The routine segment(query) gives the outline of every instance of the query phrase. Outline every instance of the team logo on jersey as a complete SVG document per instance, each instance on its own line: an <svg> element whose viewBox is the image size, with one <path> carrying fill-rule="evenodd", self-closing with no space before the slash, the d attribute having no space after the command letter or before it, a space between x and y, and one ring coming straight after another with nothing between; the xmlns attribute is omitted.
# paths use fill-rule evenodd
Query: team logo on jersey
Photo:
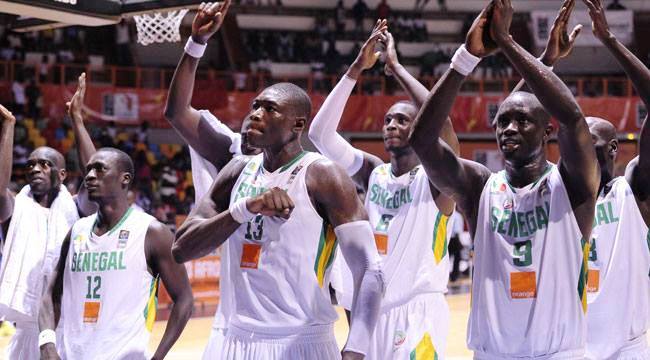
<svg viewBox="0 0 650 360"><path fill-rule="evenodd" d="M496 182L492 182L491 186L490 193L495 194L501 193L505 192L507 188L505 183L500 183L500 184Z"/></svg>
<svg viewBox="0 0 650 360"><path fill-rule="evenodd" d="M77 247L82 246L86 241L86 237L82 234L78 234L73 240L73 244Z"/></svg>
<svg viewBox="0 0 650 360"><path fill-rule="evenodd" d="M397 330L395 333L393 343L394 347L397 348L404 344L406 339L406 333L400 330Z"/></svg>
<svg viewBox="0 0 650 360"><path fill-rule="evenodd" d="M550 194L550 190L548 184L548 178L545 178L542 182L539 187L538 193L541 197L545 197L546 195Z"/></svg>
<svg viewBox="0 0 650 360"><path fill-rule="evenodd" d="M120 230L118 237L118 243L117 247L120 248L125 248L127 243L130 232L127 230Z"/></svg>
<svg viewBox="0 0 650 360"><path fill-rule="evenodd" d="M513 207L513 203L512 199L506 199L503 204L503 208L506 209L512 209Z"/></svg>

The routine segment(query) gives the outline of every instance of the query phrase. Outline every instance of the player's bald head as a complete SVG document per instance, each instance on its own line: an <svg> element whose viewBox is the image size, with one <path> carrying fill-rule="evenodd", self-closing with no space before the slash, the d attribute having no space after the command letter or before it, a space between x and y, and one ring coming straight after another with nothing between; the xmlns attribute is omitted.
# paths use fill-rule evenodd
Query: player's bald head
<svg viewBox="0 0 650 360"><path fill-rule="evenodd" d="M389 108L388 113L396 112L400 112L406 114L414 120L417 115L419 110L416 105L412 102L407 100L400 100L395 103Z"/></svg>
<svg viewBox="0 0 650 360"><path fill-rule="evenodd" d="M264 92L271 92L277 94L282 101L289 105L291 110L295 116L304 118L306 121L310 119L312 109L312 105L310 97L303 89L296 85L291 83L284 82L272 85L265 89Z"/></svg>
<svg viewBox="0 0 650 360"><path fill-rule="evenodd" d="M604 119L597 117L586 117L586 121L589 127L589 130L593 137L595 137L599 140L606 142L617 139L616 129L612 123Z"/></svg>
<svg viewBox="0 0 650 360"><path fill-rule="evenodd" d="M500 106L495 119L505 114L512 113L518 113L523 115L541 125L545 126L549 124L551 117L534 94L523 91L519 91L511 94L506 98Z"/></svg>
<svg viewBox="0 0 650 360"><path fill-rule="evenodd" d="M105 157L110 163L114 164L120 172L125 172L131 175L132 180L135 174L133 162L129 155L121 150L114 148L106 147L98 149L95 155L109 155Z"/></svg>
<svg viewBox="0 0 650 360"><path fill-rule="evenodd" d="M64 156L58 151L50 147L44 146L36 148L30 155L29 159L43 159L47 160L53 164L59 169L65 169L66 162Z"/></svg>

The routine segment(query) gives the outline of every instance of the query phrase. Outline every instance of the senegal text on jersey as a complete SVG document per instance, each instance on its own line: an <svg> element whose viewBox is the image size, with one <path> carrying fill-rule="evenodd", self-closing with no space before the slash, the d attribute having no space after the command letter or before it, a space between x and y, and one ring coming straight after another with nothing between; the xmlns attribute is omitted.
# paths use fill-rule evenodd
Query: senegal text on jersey
<svg viewBox="0 0 650 360"><path fill-rule="evenodd" d="M372 184L370 191L370 197L369 201L374 203L387 209L396 209L400 208L404 204L412 202L413 199L410 193L409 187L405 187L398 190L393 193L386 189L376 184Z"/></svg>
<svg viewBox="0 0 650 360"><path fill-rule="evenodd" d="M600 225L614 223L619 221L619 219L613 212L613 206L611 201L597 204L596 209L595 217L594 218L593 227L600 226ZM605 206L607 206L607 211L605 207Z"/></svg>
<svg viewBox="0 0 650 360"><path fill-rule="evenodd" d="M496 231L501 234L513 237L523 237L532 235L538 230L547 227L549 216L549 203L545 201L545 207L540 206L536 206L534 210L524 211L513 211L510 209L501 209L494 206L491 207L490 225L492 231Z"/></svg>
<svg viewBox="0 0 650 360"><path fill-rule="evenodd" d="M126 269L124 262L124 250L119 251L101 252L82 252L73 254L71 269L72 272L95 272L99 271L122 270Z"/></svg>

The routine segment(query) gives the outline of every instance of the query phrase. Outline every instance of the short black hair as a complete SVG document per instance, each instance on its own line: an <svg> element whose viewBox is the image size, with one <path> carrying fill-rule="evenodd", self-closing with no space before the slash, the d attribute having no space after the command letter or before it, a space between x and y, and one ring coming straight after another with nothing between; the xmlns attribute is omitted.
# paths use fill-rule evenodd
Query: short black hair
<svg viewBox="0 0 650 360"><path fill-rule="evenodd" d="M129 155L122 151L116 148L108 147L104 147L97 150L97 152L109 152L115 155L117 165L120 171L129 173L133 179L135 176L134 165L132 160Z"/></svg>
<svg viewBox="0 0 650 360"><path fill-rule="evenodd" d="M287 97L288 101L296 116L303 117L308 121L310 119L312 108L311 100L308 94L300 87L294 84L286 82L282 82L270 86L268 89L272 89L281 93Z"/></svg>

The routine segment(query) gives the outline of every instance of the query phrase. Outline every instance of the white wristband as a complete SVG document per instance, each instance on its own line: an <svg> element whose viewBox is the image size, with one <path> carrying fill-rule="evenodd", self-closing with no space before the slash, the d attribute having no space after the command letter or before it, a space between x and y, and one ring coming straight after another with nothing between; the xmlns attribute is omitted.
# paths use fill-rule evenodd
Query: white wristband
<svg viewBox="0 0 650 360"><path fill-rule="evenodd" d="M465 76L469 75L471 73L481 60L481 58L475 56L469 52L463 43L457 50L452 58L450 66L453 69Z"/></svg>
<svg viewBox="0 0 650 360"><path fill-rule="evenodd" d="M230 213L234 220L241 224L241 223L245 223L253 219L256 215L248 210L246 204L247 198L243 198L236 201L230 205L229 209Z"/></svg>
<svg viewBox="0 0 650 360"><path fill-rule="evenodd" d="M44 345L50 343L56 345L56 334L54 330L50 329L45 329L39 333L38 342L38 344L39 348Z"/></svg>
<svg viewBox="0 0 650 360"><path fill-rule="evenodd" d="M207 44L202 44L194 42L191 36L190 36L184 48L185 53L195 58L201 58L203 55L207 46Z"/></svg>

